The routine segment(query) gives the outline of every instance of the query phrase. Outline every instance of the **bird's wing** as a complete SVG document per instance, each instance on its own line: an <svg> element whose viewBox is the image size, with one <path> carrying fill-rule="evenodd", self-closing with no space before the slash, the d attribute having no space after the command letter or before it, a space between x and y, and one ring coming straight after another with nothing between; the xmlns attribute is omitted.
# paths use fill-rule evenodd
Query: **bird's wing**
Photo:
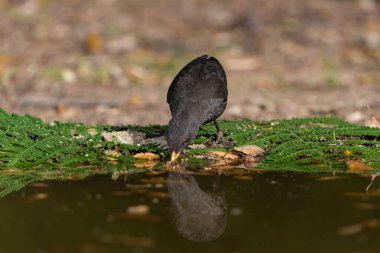
<svg viewBox="0 0 380 253"><path fill-rule="evenodd" d="M169 88L167 95L167 102L169 105L172 113L181 108L180 101L186 101L188 97L188 93L192 85L199 82L201 77L200 78L201 66L207 61L208 55L204 55L197 58L192 61L185 66L176 76L172 82Z"/></svg>
<svg viewBox="0 0 380 253"><path fill-rule="evenodd" d="M188 88L189 92L197 95L189 96L188 100L189 100L195 103L199 103L204 104L204 106L210 105L216 103L222 103L227 100L228 93L227 88L227 82L225 73L222 66L220 64L215 58L211 57L211 58L204 62L197 70L198 72L193 74L193 83Z"/></svg>

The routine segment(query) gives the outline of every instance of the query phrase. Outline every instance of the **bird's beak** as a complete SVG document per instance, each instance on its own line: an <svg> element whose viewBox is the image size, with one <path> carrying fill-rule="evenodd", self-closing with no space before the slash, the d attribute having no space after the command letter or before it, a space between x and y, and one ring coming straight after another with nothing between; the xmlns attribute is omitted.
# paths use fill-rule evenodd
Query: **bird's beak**
<svg viewBox="0 0 380 253"><path fill-rule="evenodd" d="M176 153L174 150L171 154L171 160L169 161L173 162L177 160L180 155L180 152Z"/></svg>

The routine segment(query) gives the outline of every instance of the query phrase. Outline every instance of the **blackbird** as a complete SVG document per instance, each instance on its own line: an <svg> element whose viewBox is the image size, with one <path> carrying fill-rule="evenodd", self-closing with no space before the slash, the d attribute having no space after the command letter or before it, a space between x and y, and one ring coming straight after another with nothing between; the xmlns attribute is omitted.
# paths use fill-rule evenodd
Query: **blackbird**
<svg viewBox="0 0 380 253"><path fill-rule="evenodd" d="M167 102L170 107L172 118L169 123L167 138L169 149L171 153L171 161L176 160L179 156L180 152L196 138L199 129L201 125L214 121L218 134L220 130L215 120L224 112L227 104L227 96L228 96L226 75L222 66L217 59L204 55L195 59L189 63L176 75L169 88L167 95Z"/></svg>

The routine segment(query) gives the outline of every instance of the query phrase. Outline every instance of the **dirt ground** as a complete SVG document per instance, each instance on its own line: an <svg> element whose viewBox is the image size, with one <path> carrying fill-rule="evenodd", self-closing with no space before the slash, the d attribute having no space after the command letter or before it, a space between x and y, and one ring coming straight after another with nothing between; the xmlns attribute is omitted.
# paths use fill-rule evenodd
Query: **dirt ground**
<svg viewBox="0 0 380 253"><path fill-rule="evenodd" d="M114 124L168 124L170 114L166 99L166 93L171 81L182 66L197 56L208 54L217 57L225 67L229 85L229 99L227 108L222 117L226 119L246 118L261 120L327 115L335 115L353 122L365 124L373 117L380 118L380 0L355 0L351 1L313 0L239 0L235 1L219 0L202 1L198 0L173 0L159 1L137 0L95 0L91 1L71 0L56 1L50 0L0 0L0 107L9 112L34 115L46 121L54 120Z"/></svg>

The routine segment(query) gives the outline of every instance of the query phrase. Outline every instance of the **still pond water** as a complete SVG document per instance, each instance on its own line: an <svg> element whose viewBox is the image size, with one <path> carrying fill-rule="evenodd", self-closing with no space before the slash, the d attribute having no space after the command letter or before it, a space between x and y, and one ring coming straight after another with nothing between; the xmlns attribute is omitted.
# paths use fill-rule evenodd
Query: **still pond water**
<svg viewBox="0 0 380 253"><path fill-rule="evenodd" d="M0 253L59 253L170 252L266 253L309 252L359 253L380 252L380 179L371 180L370 176L345 175L335 176L329 175L280 172L261 172L224 175L217 176L215 173L164 172L156 174L137 174L112 180L110 175L94 176L83 181L51 181L32 184L20 191L11 194L0 200Z"/></svg>

